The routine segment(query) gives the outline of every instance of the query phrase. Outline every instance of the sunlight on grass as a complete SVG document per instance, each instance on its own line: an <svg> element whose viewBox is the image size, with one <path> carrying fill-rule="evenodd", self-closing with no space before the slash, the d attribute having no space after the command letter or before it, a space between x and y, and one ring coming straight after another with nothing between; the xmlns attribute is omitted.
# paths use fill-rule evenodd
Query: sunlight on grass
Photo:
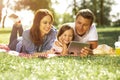
<svg viewBox="0 0 120 80"><path fill-rule="evenodd" d="M8 45L10 35L11 29L12 28L3 28L5 29L1 28L0 29L0 43L2 43L6 44L7 43Z"/></svg>
<svg viewBox="0 0 120 80"><path fill-rule="evenodd" d="M29 80L38 80L36 79L44 80L42 79L49 80L80 80L78 79L87 80L115 80L120 79L119 75L120 73L120 66L119 62L120 60L120 56L89 56L84 58L78 57L56 57L48 59L44 59L38 58L30 59L18 57L8 55L4 53L0 53L1 58L0 61L0 74L0 79L9 80ZM4 76L4 77L1 76L5 75ZM5 56L7 57L4 57Z"/></svg>
<svg viewBox="0 0 120 80"><path fill-rule="evenodd" d="M100 32L105 32L108 31L106 32L113 31L120 31L120 27L107 27L103 28L97 28L97 31Z"/></svg>
<svg viewBox="0 0 120 80"><path fill-rule="evenodd" d="M49 59L35 58L24 58L15 56L11 56L5 53L0 53L0 80L119 80L120 78L120 56L99 55L100 56L88 56L83 58L81 57L72 57L68 56L64 57L54 57ZM104 28L98 28L99 38L99 42L101 43L105 43L111 45L113 45L114 41L117 40L117 36L120 35L120 29L118 28L113 28L107 29L109 28L102 29ZM9 36L11 31L11 28L6 28L4 29L0 29L0 43L4 43L7 44L9 40Z"/></svg>

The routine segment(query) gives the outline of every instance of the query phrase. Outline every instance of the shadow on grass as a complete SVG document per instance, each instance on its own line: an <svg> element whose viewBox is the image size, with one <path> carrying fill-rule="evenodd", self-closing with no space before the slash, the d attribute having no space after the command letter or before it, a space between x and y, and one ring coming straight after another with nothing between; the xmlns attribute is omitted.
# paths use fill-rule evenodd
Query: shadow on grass
<svg viewBox="0 0 120 80"><path fill-rule="evenodd" d="M118 36L120 36L120 31L108 31L104 32L98 32L99 42L98 40L99 44L106 44L112 47L114 47L114 44L117 40L118 42Z"/></svg>

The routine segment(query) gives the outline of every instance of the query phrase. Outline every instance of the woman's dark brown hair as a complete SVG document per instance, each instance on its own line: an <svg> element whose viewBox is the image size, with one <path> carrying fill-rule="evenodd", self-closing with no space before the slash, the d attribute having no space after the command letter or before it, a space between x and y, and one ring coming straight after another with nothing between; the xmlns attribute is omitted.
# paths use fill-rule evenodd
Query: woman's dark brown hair
<svg viewBox="0 0 120 80"><path fill-rule="evenodd" d="M33 22L33 24L30 30L30 37L34 44L38 46L42 44L43 42L43 38L41 37L41 33L39 28L40 26L40 22L45 16L49 15L51 18L51 22L52 24L54 20L53 17L52 13L48 10L46 9L40 9L36 11L35 16Z"/></svg>

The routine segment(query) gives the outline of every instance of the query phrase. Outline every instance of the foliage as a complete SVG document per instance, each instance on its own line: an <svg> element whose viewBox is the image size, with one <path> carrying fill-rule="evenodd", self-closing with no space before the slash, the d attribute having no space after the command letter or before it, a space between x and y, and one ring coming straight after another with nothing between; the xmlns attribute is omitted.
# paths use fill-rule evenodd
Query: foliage
<svg viewBox="0 0 120 80"><path fill-rule="evenodd" d="M110 21L111 22L109 19L110 15L109 14L111 10L111 5L115 4L114 3L114 0L108 0L110 1L106 0L74 0L74 2L70 4L70 6L73 10L74 16L78 11L79 10L85 8L89 8L90 9L94 12L96 19L96 21L95 22L99 25L110 25Z"/></svg>
<svg viewBox="0 0 120 80"><path fill-rule="evenodd" d="M63 16L63 23L72 22L74 21L74 16L71 15L67 13L66 12Z"/></svg>
<svg viewBox="0 0 120 80"><path fill-rule="evenodd" d="M20 1L16 1L16 6L14 8L15 10L26 9L26 8L31 10L36 11L38 9L47 8L45 9L50 9L51 5L51 1L49 0L18 0Z"/></svg>
<svg viewBox="0 0 120 80"><path fill-rule="evenodd" d="M60 14L56 13L54 14L55 18L55 24L53 25L57 25L58 28L59 26L59 25L70 22L73 22L74 20L73 16L68 13Z"/></svg>
<svg viewBox="0 0 120 80"><path fill-rule="evenodd" d="M113 22L113 26L118 26L119 28L120 24L120 19L116 20L118 21Z"/></svg>
<svg viewBox="0 0 120 80"><path fill-rule="evenodd" d="M0 0L0 23L1 21L2 17L2 13L3 3L2 5L3 1L4 0Z"/></svg>
<svg viewBox="0 0 120 80"><path fill-rule="evenodd" d="M44 8L48 9L52 11L53 11L53 12L55 16L55 23L53 24L58 25L62 23L74 21L74 17L75 15L78 11L79 10L83 8L87 8L91 9L94 13L96 17L96 21L97 25L110 25L111 20L108 18L110 17L109 13L111 10L111 4L112 6L114 4L114 0L73 0L73 2L70 2L72 3L68 6L68 10L70 8L72 9L72 13L66 13L62 15L59 15L61 14L55 12L53 8L52 9L51 5L54 4L59 4L59 1L55 0L54 3L51 2L53 1L49 0L15 0L14 2L17 4L13 5L9 3L8 2L8 7L11 8L11 9L16 11L17 10L25 9L29 9L33 11L36 11L37 9ZM60 19L63 18L63 21L61 22L59 22L59 18ZM1 1L3 0L0 0Z"/></svg>

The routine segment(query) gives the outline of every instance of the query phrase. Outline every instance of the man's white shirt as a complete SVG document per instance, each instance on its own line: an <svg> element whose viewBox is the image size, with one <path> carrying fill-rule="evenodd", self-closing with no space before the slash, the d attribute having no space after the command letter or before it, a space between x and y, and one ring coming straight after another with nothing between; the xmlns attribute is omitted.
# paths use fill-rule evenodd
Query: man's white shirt
<svg viewBox="0 0 120 80"><path fill-rule="evenodd" d="M95 25L91 25L90 29L88 29L90 30L86 32L83 36L79 36L76 32L75 27L75 23L66 23L68 24L72 27L73 27L75 33L75 37L74 41L78 41L84 43L88 43L90 41L98 41L98 35L97 30Z"/></svg>

